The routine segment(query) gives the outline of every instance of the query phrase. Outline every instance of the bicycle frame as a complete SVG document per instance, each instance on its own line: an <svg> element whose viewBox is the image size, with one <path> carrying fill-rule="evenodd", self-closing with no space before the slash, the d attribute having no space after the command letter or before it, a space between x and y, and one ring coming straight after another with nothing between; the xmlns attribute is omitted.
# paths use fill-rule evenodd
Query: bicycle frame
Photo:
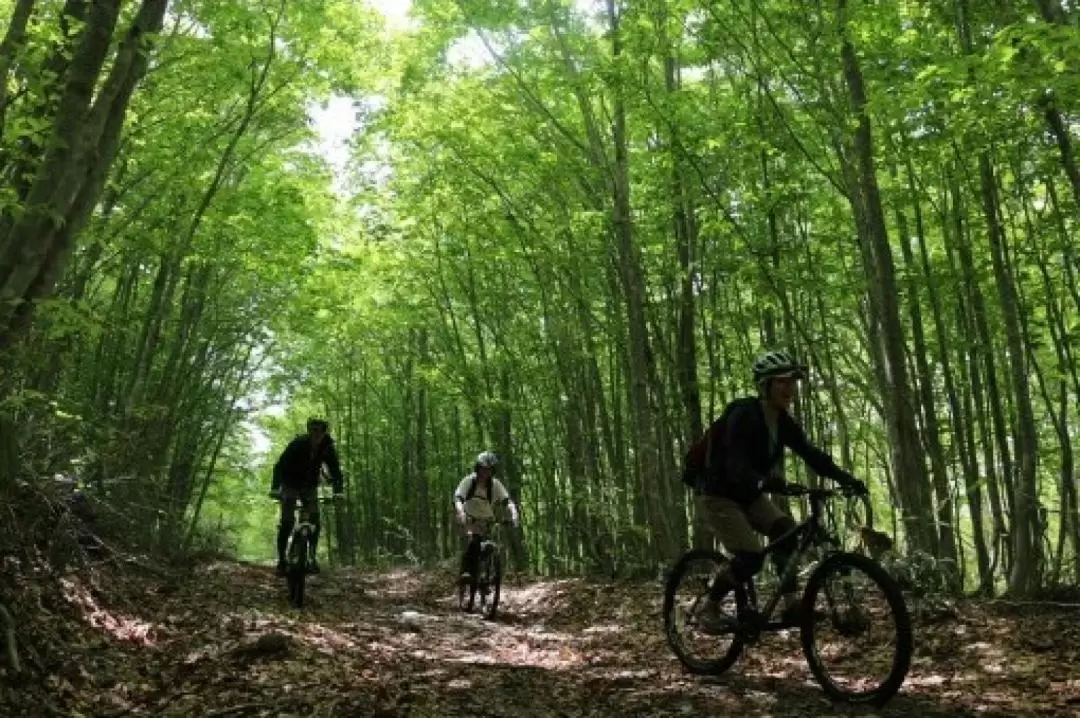
<svg viewBox="0 0 1080 718"><path fill-rule="evenodd" d="M315 506L312 504L320 504L329 505L333 503L332 499L322 496L317 496L314 501L297 507L298 514L296 523L291 533L289 541L290 545L299 537L303 537L305 541L305 548L309 553L311 549L310 541L316 526L313 518Z"/></svg>
<svg viewBox="0 0 1080 718"><path fill-rule="evenodd" d="M733 560L730 554L710 548L692 548L681 555L665 582L663 611L666 640L682 664L694 674L717 676L732 668L747 647L756 643L763 633L797 627L809 670L831 699L881 706L899 690L910 667L913 648L912 626L901 589L885 569L871 557L844 549L839 530L831 524L830 498L854 498L859 495L844 486L840 490L810 489L790 484L777 491L789 496L806 496L811 504L808 517L766 546L761 554L777 553L785 543L792 543L792 557L780 575L781 586L801 570L799 564L813 548L823 553L813 557L800 604L805 610L796 627L788 620L773 621L772 614L783 594L777 590L760 613L753 577L735 586L736 614L716 615L715 627L700 625L705 635L730 636L727 647L699 654L683 640L683 628L694 630L694 614L713 588L711 581L703 591L692 570L703 560L721 572ZM852 592L861 592L850 578L857 573L866 577L880 590L888 616L893 619L896 640L888 674L878 685L869 687L861 682L853 686L835 682L818 651L814 637L825 615L841 636L859 636L868 629L868 615L856 607ZM840 577L840 590L852 601L841 610L832 594L832 575ZM873 514L868 495L863 493L865 528L873 528ZM683 586L692 592L693 605L677 594ZM827 611L818 611L818 598L825 599Z"/></svg>
<svg viewBox="0 0 1080 718"><path fill-rule="evenodd" d="M478 534L481 539L480 543L481 557L484 550L499 550L500 546L501 531L504 524L509 523L508 521L495 519L480 519L472 515L468 515L470 519L485 524L483 533Z"/></svg>
<svg viewBox="0 0 1080 718"><path fill-rule="evenodd" d="M791 530L768 544L762 549L762 554L766 556L777 551L782 543L796 536L796 547L778 581L777 588L761 611L761 616L771 616L782 597L780 587L795 577L799 569L800 560L812 546L828 546L827 554L838 551L842 548L839 540L826 530L822 523L822 515L826 500L839 492L826 489L808 489L791 495L806 495L810 501L810 515ZM752 605L738 606L739 613L749 610L757 611L755 597L757 592L753 590L753 579L747 582L751 588L746 600Z"/></svg>
<svg viewBox="0 0 1080 718"><path fill-rule="evenodd" d="M314 512L306 505L298 510L298 520L293 533L299 532L302 530L312 531L315 527L315 523L313 519Z"/></svg>

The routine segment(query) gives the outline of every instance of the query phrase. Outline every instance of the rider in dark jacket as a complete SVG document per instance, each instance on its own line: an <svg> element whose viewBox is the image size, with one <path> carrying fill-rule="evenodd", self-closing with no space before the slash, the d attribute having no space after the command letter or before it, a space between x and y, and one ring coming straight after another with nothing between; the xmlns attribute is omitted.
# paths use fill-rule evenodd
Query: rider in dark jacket
<svg viewBox="0 0 1080 718"><path fill-rule="evenodd" d="M759 395L733 400L685 456L684 482L697 486L703 514L715 535L733 556L732 562L715 579L697 619L703 632L719 632L724 627L718 604L736 585L749 579L762 568L764 557L760 533L783 543L772 553L778 574L782 575L793 552L795 521L764 494L784 487L783 459L785 446L798 454L817 474L834 480L856 492L865 494L865 484L838 466L828 454L813 446L789 411L796 392L796 382L804 376L805 368L785 352L771 351L758 356L751 369ZM783 620L795 626L801 621L801 604L797 601L795 580L780 587L784 596Z"/></svg>
<svg viewBox="0 0 1080 718"><path fill-rule="evenodd" d="M315 527L311 542L312 561L311 572L319 572L319 567L314 557L321 526L317 496L317 491L322 465L326 465L330 475L335 498L341 497L343 490L343 479L334 443L328 432L328 423L324 420L312 417L307 424L307 434L299 435L288 444L274 466L270 496L281 502L281 512L277 537L278 575L285 575L285 553L289 537L295 525L295 512L298 500L309 514Z"/></svg>

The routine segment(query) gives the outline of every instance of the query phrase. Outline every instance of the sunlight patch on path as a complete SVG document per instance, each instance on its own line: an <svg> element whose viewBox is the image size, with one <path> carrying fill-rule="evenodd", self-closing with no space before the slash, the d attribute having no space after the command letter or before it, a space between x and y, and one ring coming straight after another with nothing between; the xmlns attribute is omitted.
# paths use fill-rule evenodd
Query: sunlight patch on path
<svg viewBox="0 0 1080 718"><path fill-rule="evenodd" d="M147 580L144 595L155 600L108 603L86 585L77 603L113 617L110 625L99 615L98 635L115 646L115 630L125 621L166 631L167 639L108 652L108 660L131 663L114 683L95 686L97 707L114 711L122 704L132 713L177 716L254 704L273 706L272 712L241 712L236 715L287 715L486 716L490 718L729 715L778 718L848 715L831 704L808 674L797 631L771 635L749 649L732 670L718 678L688 675L666 646L658 610L660 590L653 582L607 584L577 579L524 583L509 581L495 622L457 610L452 568L377 572L331 568L312 580L311 605L300 611L288 606L283 583L268 566L216 564L199 568L195 579L167 589ZM1080 685L1064 655L1075 655L1074 616L1061 616L1052 626L1017 619L1012 626L998 618L975 612L963 622L923 628L907 684L896 701L872 715L888 718L970 715L972 707L996 718L1037 715L1028 711L1076 706ZM272 633L283 634L289 645L277 650L250 650Z"/></svg>
<svg viewBox="0 0 1080 718"><path fill-rule="evenodd" d="M64 578L60 580L65 599L79 610L82 616L90 626L105 632L114 638L121 641L149 647L156 645L155 636L161 636L164 632L163 627L156 623L152 623L132 615L106 609L100 606L89 589L83 583Z"/></svg>

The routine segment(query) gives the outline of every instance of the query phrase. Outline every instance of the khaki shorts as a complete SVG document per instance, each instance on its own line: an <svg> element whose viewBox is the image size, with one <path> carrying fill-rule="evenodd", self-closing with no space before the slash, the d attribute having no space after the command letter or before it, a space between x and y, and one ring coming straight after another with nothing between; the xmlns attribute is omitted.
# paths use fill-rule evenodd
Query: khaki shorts
<svg viewBox="0 0 1080 718"><path fill-rule="evenodd" d="M763 549L761 534L767 534L776 521L788 516L763 494L749 505L742 505L729 498L710 496L701 496L701 505L707 525L728 552L757 552Z"/></svg>

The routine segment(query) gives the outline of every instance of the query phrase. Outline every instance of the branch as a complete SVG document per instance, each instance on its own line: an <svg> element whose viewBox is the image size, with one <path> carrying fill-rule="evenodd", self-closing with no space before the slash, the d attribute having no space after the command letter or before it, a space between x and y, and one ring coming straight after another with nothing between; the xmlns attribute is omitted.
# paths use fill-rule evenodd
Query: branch
<svg viewBox="0 0 1080 718"><path fill-rule="evenodd" d="M2 623L6 652L8 660L14 672L18 674L21 670L21 666L17 650L17 643L14 628L14 622L7 608L0 602L0 623Z"/></svg>

